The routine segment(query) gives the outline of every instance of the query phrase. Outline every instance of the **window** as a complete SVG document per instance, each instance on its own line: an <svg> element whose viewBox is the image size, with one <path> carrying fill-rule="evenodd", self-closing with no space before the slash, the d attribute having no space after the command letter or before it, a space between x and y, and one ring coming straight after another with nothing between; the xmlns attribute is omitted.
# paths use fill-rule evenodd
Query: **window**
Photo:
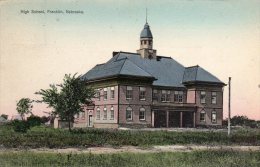
<svg viewBox="0 0 260 167"><path fill-rule="evenodd" d="M96 118L98 120L100 120L100 108L98 106L96 112L97 112L96 115L97 113Z"/></svg>
<svg viewBox="0 0 260 167"><path fill-rule="evenodd" d="M200 94L200 100L201 104L207 103L206 102L206 92L205 91L201 91Z"/></svg>
<svg viewBox="0 0 260 167"><path fill-rule="evenodd" d="M113 120L114 120L114 110L113 105L110 110L110 119Z"/></svg>
<svg viewBox="0 0 260 167"><path fill-rule="evenodd" d="M146 40L144 40L144 44L146 44Z"/></svg>
<svg viewBox="0 0 260 167"><path fill-rule="evenodd" d="M139 99L141 100L145 100L145 98L146 88L144 87L140 87L139 92Z"/></svg>
<svg viewBox="0 0 260 167"><path fill-rule="evenodd" d="M104 112L104 114L103 119L106 120L107 118L107 110L106 105L103 110Z"/></svg>
<svg viewBox="0 0 260 167"><path fill-rule="evenodd" d="M215 110L213 110L211 114L211 119L212 123L217 123L217 115Z"/></svg>
<svg viewBox="0 0 260 167"><path fill-rule="evenodd" d="M133 97L133 90L131 86L127 86L126 89L126 99L132 99Z"/></svg>
<svg viewBox="0 0 260 167"><path fill-rule="evenodd" d="M100 89L96 89L95 92L96 92L96 96L95 96L98 101L100 101Z"/></svg>
<svg viewBox="0 0 260 167"><path fill-rule="evenodd" d="M205 110L202 110L200 113L200 122L205 122L205 117L206 115Z"/></svg>
<svg viewBox="0 0 260 167"><path fill-rule="evenodd" d="M154 89L153 92L153 97L152 97L154 101L158 101L158 90Z"/></svg>
<svg viewBox="0 0 260 167"><path fill-rule="evenodd" d="M126 112L126 120L132 120L133 119L132 116L132 108L131 107L127 107Z"/></svg>
<svg viewBox="0 0 260 167"><path fill-rule="evenodd" d="M104 91L104 95L102 96L104 96L104 100L107 100L107 88L104 88L103 93Z"/></svg>
<svg viewBox="0 0 260 167"><path fill-rule="evenodd" d="M217 102L217 92L212 92L211 96L212 94L211 99L212 104L216 104Z"/></svg>
<svg viewBox="0 0 260 167"><path fill-rule="evenodd" d="M166 101L169 102L170 100L170 90L166 91L167 95L166 93Z"/></svg>
<svg viewBox="0 0 260 167"><path fill-rule="evenodd" d="M144 108L140 108L139 115L139 120L145 120L145 109Z"/></svg>
<svg viewBox="0 0 260 167"><path fill-rule="evenodd" d="M166 90L162 90L161 97L161 101L164 102L166 101Z"/></svg>
<svg viewBox="0 0 260 167"><path fill-rule="evenodd" d="M183 102L183 91L174 91L174 102L181 103Z"/></svg>
<svg viewBox="0 0 260 167"><path fill-rule="evenodd" d="M114 99L115 97L115 87L110 87L110 99Z"/></svg>
<svg viewBox="0 0 260 167"><path fill-rule="evenodd" d="M81 117L83 119L85 119L85 112L83 110Z"/></svg>

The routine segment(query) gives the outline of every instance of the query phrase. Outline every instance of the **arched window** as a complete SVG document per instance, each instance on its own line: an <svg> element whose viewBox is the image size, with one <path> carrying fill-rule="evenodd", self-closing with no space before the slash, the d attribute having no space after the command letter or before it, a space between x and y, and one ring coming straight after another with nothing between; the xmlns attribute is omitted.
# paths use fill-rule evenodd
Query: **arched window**
<svg viewBox="0 0 260 167"><path fill-rule="evenodd" d="M212 123L217 123L217 114L215 110L213 110L211 114L211 119Z"/></svg>
<svg viewBox="0 0 260 167"><path fill-rule="evenodd" d="M200 122L205 122L206 118L206 113L204 109L200 112Z"/></svg>
<svg viewBox="0 0 260 167"><path fill-rule="evenodd" d="M100 109L101 108L97 107L96 114L96 119L99 120L100 120Z"/></svg>
<svg viewBox="0 0 260 167"><path fill-rule="evenodd" d="M104 112L104 114L103 119L106 120L107 118L107 110L106 105L103 110Z"/></svg>
<svg viewBox="0 0 260 167"><path fill-rule="evenodd" d="M145 120L145 108L140 108L139 113L139 120Z"/></svg>
<svg viewBox="0 0 260 167"><path fill-rule="evenodd" d="M110 110L110 119L113 120L114 120L114 110L113 105Z"/></svg>
<svg viewBox="0 0 260 167"><path fill-rule="evenodd" d="M133 119L132 115L132 111L133 112L131 107L127 107L126 110L126 120L132 120Z"/></svg>

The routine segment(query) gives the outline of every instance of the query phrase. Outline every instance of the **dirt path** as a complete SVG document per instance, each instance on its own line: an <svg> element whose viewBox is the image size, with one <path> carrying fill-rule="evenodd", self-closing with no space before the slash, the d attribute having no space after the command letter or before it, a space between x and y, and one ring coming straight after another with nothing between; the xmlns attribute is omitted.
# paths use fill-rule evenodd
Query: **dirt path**
<svg viewBox="0 0 260 167"><path fill-rule="evenodd" d="M30 151L40 153L90 153L97 154L118 153L126 152L139 153L148 153L169 152L190 152L196 150L224 150L245 151L259 151L260 153L260 146L212 146L184 145L170 145L168 146L155 146L147 148L136 147L132 146L126 146L117 148L107 147L94 147L82 149L78 148L74 148L56 149L43 148L35 149L0 149L0 153L7 152L11 152Z"/></svg>

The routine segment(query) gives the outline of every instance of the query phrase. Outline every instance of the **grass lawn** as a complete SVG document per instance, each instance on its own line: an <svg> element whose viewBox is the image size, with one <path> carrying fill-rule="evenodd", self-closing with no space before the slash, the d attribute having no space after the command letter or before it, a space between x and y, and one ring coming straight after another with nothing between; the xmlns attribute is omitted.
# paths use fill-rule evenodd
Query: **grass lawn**
<svg viewBox="0 0 260 167"><path fill-rule="evenodd" d="M260 167L260 152L245 152L223 151L194 151L192 152L170 152L156 153L128 153L106 154L68 154L46 153L18 152L4 152L0 153L0 166L3 167L28 166L37 167L48 167L55 166L59 167L70 166L87 166L100 167L104 166L113 167L162 167L175 167L220 167L220 166L227 167Z"/></svg>
<svg viewBox="0 0 260 167"><path fill-rule="evenodd" d="M80 147L111 146L142 146L165 145L171 145L178 144L183 145L188 144L211 145L260 145L260 130L241 130L234 132L229 138L225 132L215 132L211 131L205 132L178 132L156 131L133 131L113 130L91 129L80 129L70 132L64 129L58 129L48 128L40 126L31 128L28 132L24 133L20 133L14 132L11 126L0 126L0 146L7 148L39 148L43 147L52 148Z"/></svg>

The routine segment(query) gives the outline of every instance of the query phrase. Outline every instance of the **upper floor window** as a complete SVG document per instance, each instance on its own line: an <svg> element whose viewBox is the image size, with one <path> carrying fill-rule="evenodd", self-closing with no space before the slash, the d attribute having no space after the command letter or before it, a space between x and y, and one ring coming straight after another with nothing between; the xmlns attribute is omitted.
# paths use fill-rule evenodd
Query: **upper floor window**
<svg viewBox="0 0 260 167"><path fill-rule="evenodd" d="M107 118L107 110L106 105L103 110L104 112L104 114L103 119L106 120Z"/></svg>
<svg viewBox="0 0 260 167"><path fill-rule="evenodd" d="M145 120L145 108L140 108L139 115L139 120Z"/></svg>
<svg viewBox="0 0 260 167"><path fill-rule="evenodd" d="M133 119L132 115L132 111L133 112L131 107L127 107L126 110L126 120L132 120Z"/></svg>
<svg viewBox="0 0 260 167"><path fill-rule="evenodd" d="M166 102L166 90L162 90L161 95L161 100L162 102Z"/></svg>
<svg viewBox="0 0 260 167"><path fill-rule="evenodd" d="M161 96L161 100L162 102L166 102L170 101L170 90L162 90Z"/></svg>
<svg viewBox="0 0 260 167"><path fill-rule="evenodd" d="M107 88L104 88L103 90L104 96L103 94L104 100L107 100Z"/></svg>
<svg viewBox="0 0 260 167"><path fill-rule="evenodd" d="M96 115L96 119L99 120L100 120L100 108L98 106L96 112L97 112Z"/></svg>
<svg viewBox="0 0 260 167"><path fill-rule="evenodd" d="M110 87L110 99L114 99L115 97L115 87Z"/></svg>
<svg viewBox="0 0 260 167"><path fill-rule="evenodd" d="M174 91L174 102L181 103L183 102L183 91Z"/></svg>
<svg viewBox="0 0 260 167"><path fill-rule="evenodd" d="M146 40L144 40L144 44L146 44Z"/></svg>
<svg viewBox="0 0 260 167"><path fill-rule="evenodd" d="M211 92L211 100L212 104L216 104L217 102L217 92Z"/></svg>
<svg viewBox="0 0 260 167"><path fill-rule="evenodd" d="M201 91L200 94L200 101L202 104L206 103L206 92L205 91Z"/></svg>
<svg viewBox="0 0 260 167"><path fill-rule="evenodd" d="M139 92L139 99L141 100L145 100L146 88L144 87L140 87Z"/></svg>
<svg viewBox="0 0 260 167"><path fill-rule="evenodd" d="M206 118L206 114L205 110L202 110L200 113L200 122L205 122Z"/></svg>
<svg viewBox="0 0 260 167"><path fill-rule="evenodd" d="M126 99L132 99L133 97L133 88L131 86L127 86L126 89Z"/></svg>
<svg viewBox="0 0 260 167"><path fill-rule="evenodd" d="M153 98L152 96L153 100L159 101L158 100L158 91L159 90L155 89L153 91Z"/></svg>
<svg viewBox="0 0 260 167"><path fill-rule="evenodd" d="M215 110L213 110L211 114L211 119L212 123L216 123L217 121L217 115Z"/></svg>
<svg viewBox="0 0 260 167"><path fill-rule="evenodd" d="M95 92L95 97L99 102L100 100L100 89L96 89Z"/></svg>
<svg viewBox="0 0 260 167"><path fill-rule="evenodd" d="M110 110L110 119L113 120L114 120L114 110L113 105Z"/></svg>

